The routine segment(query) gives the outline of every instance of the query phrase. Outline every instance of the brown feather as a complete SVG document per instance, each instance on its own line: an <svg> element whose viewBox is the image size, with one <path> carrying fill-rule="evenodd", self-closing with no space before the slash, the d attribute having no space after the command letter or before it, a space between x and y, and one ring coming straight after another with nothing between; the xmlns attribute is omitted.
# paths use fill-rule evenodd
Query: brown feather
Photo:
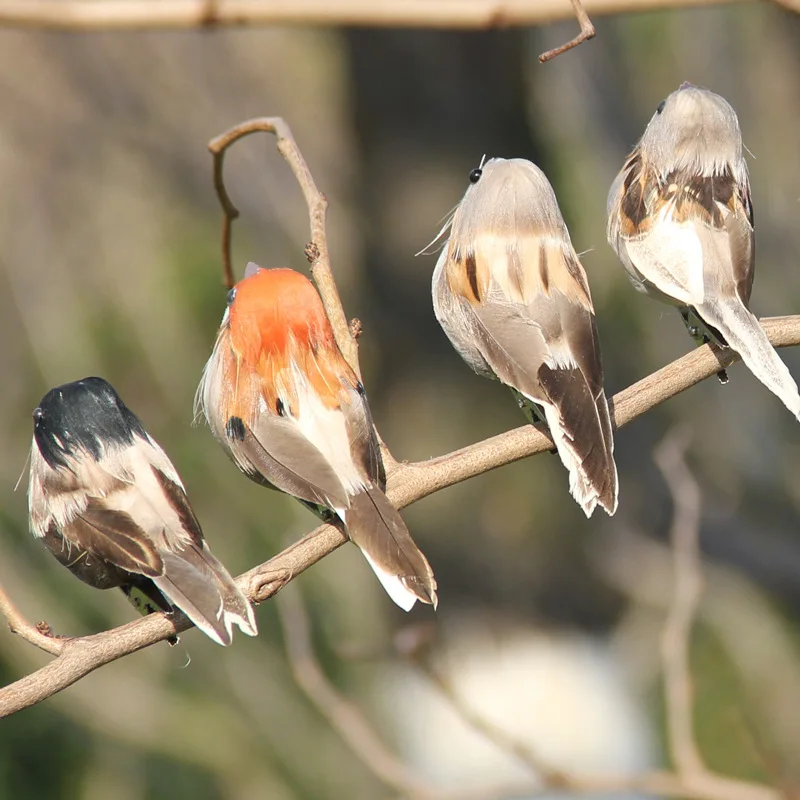
<svg viewBox="0 0 800 800"><path fill-rule="evenodd" d="M345 521L350 539L384 572L399 578L402 584L420 600L436 607L438 600L436 592L437 585L430 565L411 537L406 526L397 510L393 507L386 496L377 487L369 486L362 491L350 497L350 506Z"/></svg>
<svg viewBox="0 0 800 800"><path fill-rule="evenodd" d="M139 573L151 578L161 573L163 564L157 548L148 535L127 512L105 507L103 500L91 496L85 510L78 515L63 531L65 539L91 555L109 562L128 572Z"/></svg>
<svg viewBox="0 0 800 800"><path fill-rule="evenodd" d="M169 478L159 469L153 465L150 466L170 505L178 516L182 529L189 536L196 546L203 547L203 537L201 528L183 488Z"/></svg>

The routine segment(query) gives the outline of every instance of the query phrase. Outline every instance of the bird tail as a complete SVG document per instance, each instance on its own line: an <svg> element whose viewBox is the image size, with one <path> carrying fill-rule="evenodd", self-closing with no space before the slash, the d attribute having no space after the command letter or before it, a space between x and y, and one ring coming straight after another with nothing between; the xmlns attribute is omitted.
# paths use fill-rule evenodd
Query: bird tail
<svg viewBox="0 0 800 800"><path fill-rule="evenodd" d="M539 374L541 385L545 390L550 403L542 403L547 423L562 462L569 472L570 493L589 518L598 504L610 515L615 514L618 503L618 476L613 454L614 444L607 400L601 387L597 396L593 396L584 376L578 369L552 369L543 365Z"/></svg>
<svg viewBox="0 0 800 800"><path fill-rule="evenodd" d="M373 486L366 486L363 490L349 497L350 505L344 513L344 522L351 540L359 547L391 599L404 610L409 611L417 600L437 607L438 601L436 591L437 585L430 565L411 537L400 515L381 491Z"/></svg>
<svg viewBox="0 0 800 800"><path fill-rule="evenodd" d="M697 312L707 324L711 325L720 332L729 346L738 353L751 372L772 392L779 398L795 417L800 418L800 396L797 385L786 366L770 343L757 318L737 299L712 299L697 307Z"/></svg>
<svg viewBox="0 0 800 800"><path fill-rule="evenodd" d="M160 551L165 571L162 575L152 578L154 584L173 605L181 609L197 627L218 644L231 645L233 625L237 625L242 632L250 636L257 636L257 627L252 607L229 573L203 542L201 547L191 544L181 551Z"/></svg>

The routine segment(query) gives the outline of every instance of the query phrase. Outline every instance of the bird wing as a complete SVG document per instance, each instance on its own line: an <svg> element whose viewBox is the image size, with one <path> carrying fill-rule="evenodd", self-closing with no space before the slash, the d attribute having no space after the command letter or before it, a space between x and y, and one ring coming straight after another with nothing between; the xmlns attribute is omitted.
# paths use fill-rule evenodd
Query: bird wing
<svg viewBox="0 0 800 800"><path fill-rule="evenodd" d="M485 364L491 374L543 407L560 456L570 472L571 491L588 515L598 501L611 513L616 507L617 475L613 460L613 441L609 415L602 384L602 369L593 310L584 272L567 239L529 234L518 234L514 238L488 237L460 262L448 252L440 261L434 281L434 301L440 321L459 352L471 354L468 363ZM471 260L475 263L475 275L489 278L469 282L459 279Z"/></svg>
<svg viewBox="0 0 800 800"><path fill-rule="evenodd" d="M363 385L359 382L355 389L347 389L348 402L342 404L347 434L350 444L350 450L354 464L362 471L365 477L365 483L372 483L385 491L385 472L371 413Z"/></svg>
<svg viewBox="0 0 800 800"><path fill-rule="evenodd" d="M546 418L559 453L571 476L570 483L572 493L589 514L597 501L610 513L615 512L617 501L617 473L613 458L613 438L606 397L603 388L602 368L594 314L556 293L553 297L540 297L523 307L500 303L486 305L475 310L486 339L493 343L485 350L487 358L501 380L544 407Z"/></svg>
<svg viewBox="0 0 800 800"><path fill-rule="evenodd" d="M80 551L113 564L128 572L141 574L151 578L161 574L163 570L163 562L154 541L129 513L108 506L104 498L90 497L86 506L62 531L65 540Z"/></svg>
<svg viewBox="0 0 800 800"><path fill-rule="evenodd" d="M276 488L306 501L336 509L346 508L349 504L346 490L333 467L318 448L306 438L293 419L276 416L265 412L249 424L238 418L230 418L226 427L227 444L236 463L249 476L263 479Z"/></svg>
<svg viewBox="0 0 800 800"><path fill-rule="evenodd" d="M609 239L628 269L633 270L660 293L682 305L696 307L711 297L734 295L747 307L752 286L754 268L753 218L747 183L741 185L729 171L713 176L691 175L683 171L660 176L643 161L640 154L634 153L618 177L609 195Z"/></svg>

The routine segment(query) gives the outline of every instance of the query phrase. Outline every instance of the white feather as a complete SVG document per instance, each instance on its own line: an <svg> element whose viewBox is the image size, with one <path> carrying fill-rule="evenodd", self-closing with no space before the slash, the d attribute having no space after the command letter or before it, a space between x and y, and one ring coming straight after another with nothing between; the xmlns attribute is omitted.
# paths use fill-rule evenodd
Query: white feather
<svg viewBox="0 0 800 800"><path fill-rule="evenodd" d="M348 494L353 494L361 489L365 484L354 462L344 414L337 408L329 408L323 403L303 372L293 363L291 370L298 401L297 413L292 418L301 432L322 454L333 469Z"/></svg>
<svg viewBox="0 0 800 800"><path fill-rule="evenodd" d="M362 550L362 553L386 592L394 603L407 612L411 610L418 598L404 586L399 578L384 571L370 558L366 551Z"/></svg>
<svg viewBox="0 0 800 800"><path fill-rule="evenodd" d="M636 270L662 293L684 305L695 306L704 301L704 271L703 248L694 223L678 223L671 218L669 206L665 206L648 234L636 238L624 240L624 246Z"/></svg>

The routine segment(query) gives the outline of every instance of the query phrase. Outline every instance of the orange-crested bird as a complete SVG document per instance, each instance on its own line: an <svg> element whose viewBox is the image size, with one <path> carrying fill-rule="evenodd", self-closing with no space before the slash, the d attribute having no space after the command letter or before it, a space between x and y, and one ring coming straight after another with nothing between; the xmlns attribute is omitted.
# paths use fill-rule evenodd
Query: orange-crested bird
<svg viewBox="0 0 800 800"><path fill-rule="evenodd" d="M528 160L493 158L470 173L470 185L453 216L448 237L434 271L432 289L435 315L456 350L477 374L497 379L511 387L530 421L544 417L561 459L568 470L571 494L589 518L598 504L610 515L615 513L618 500L618 477L613 455L613 435L603 383L603 373L593 305L586 276L571 241L552 188L543 172Z"/></svg>
<svg viewBox="0 0 800 800"><path fill-rule="evenodd" d="M393 601L407 611L419 600L437 607L436 582L427 560L412 539L400 515L383 493L383 466L365 390L337 347L333 332L318 293L308 278L290 269L264 269L250 263L243 279L231 290L218 336L198 389L196 401L216 438L242 472L258 483L280 489L312 505L324 506L340 517L352 541L358 546Z"/></svg>

